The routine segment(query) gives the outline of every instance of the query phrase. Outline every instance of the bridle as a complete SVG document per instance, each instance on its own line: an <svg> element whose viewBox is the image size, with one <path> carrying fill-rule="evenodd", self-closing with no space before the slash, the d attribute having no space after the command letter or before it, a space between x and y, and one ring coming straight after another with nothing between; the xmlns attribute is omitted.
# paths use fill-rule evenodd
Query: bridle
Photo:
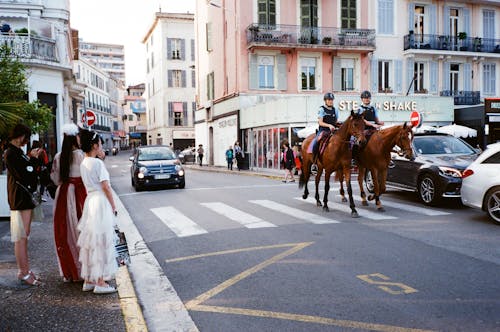
<svg viewBox="0 0 500 332"><path fill-rule="evenodd" d="M399 136L397 144L401 149L398 153L399 156L404 157L410 159L409 155L410 156L412 156L413 152L411 145L414 135L410 128L410 131L404 130L404 133L399 134ZM403 143L406 137L407 138L409 133L411 136L407 147L405 149Z"/></svg>

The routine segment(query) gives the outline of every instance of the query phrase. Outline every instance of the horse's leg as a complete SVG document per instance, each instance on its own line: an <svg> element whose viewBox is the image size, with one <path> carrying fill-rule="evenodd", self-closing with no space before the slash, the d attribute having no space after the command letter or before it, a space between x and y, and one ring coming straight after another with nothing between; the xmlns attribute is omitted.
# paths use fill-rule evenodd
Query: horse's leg
<svg viewBox="0 0 500 332"><path fill-rule="evenodd" d="M317 206L321 208L322 204L320 200L319 191L319 184L320 180L323 170L322 166L318 167L318 171L316 176L315 179L315 197Z"/></svg>
<svg viewBox="0 0 500 332"><path fill-rule="evenodd" d="M362 200L362 204L363 206L367 206L369 205L367 200L366 198L366 194L363 187L364 178L365 176L366 170L364 167L358 166L358 182L360 190L360 195Z"/></svg>
<svg viewBox="0 0 500 332"><path fill-rule="evenodd" d="M377 210L381 212L385 212L385 210L380 201L380 178L378 169L374 168L371 171L373 183L374 185L374 194L369 196L368 198L369 200L373 200L374 198L377 208Z"/></svg>
<svg viewBox="0 0 500 332"><path fill-rule="evenodd" d="M330 182L330 176L332 172L327 169L325 169L325 189L323 201L323 211L327 212L329 211L328 202L328 195L330 187L329 180Z"/></svg>
<svg viewBox="0 0 500 332"><path fill-rule="evenodd" d="M348 166L343 168L344 177L346 182L348 194L349 196L349 203L351 210L351 217L356 218L360 217L355 208L355 205L353 197L352 187L350 179L350 175L351 170L350 165Z"/></svg>
<svg viewBox="0 0 500 332"><path fill-rule="evenodd" d="M345 192L343 184L343 176L342 172L337 171L339 179L340 186L340 190L341 200L343 203L347 202L347 200L345 196Z"/></svg>

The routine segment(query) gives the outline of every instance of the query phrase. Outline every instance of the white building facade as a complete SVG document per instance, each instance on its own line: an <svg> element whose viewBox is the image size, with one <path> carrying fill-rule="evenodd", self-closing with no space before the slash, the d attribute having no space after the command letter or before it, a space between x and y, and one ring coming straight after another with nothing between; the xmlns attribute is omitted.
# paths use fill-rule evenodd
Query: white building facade
<svg viewBox="0 0 500 332"><path fill-rule="evenodd" d="M80 41L79 44L80 57L88 60L98 67L102 69L112 77L122 81L125 85L125 54L123 45L104 43L99 43Z"/></svg>

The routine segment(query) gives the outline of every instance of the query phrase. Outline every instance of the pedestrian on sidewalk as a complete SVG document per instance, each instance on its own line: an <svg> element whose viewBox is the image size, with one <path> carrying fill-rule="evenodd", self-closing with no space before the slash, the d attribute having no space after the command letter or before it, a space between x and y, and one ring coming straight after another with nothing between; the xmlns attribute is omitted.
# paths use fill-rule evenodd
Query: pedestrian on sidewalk
<svg viewBox="0 0 500 332"><path fill-rule="evenodd" d="M74 124L65 124L62 129L64 135L61 152L56 154L52 165L51 176L52 181L58 186L54 202L54 213L53 220L55 245L60 274L63 278L63 282L77 281L81 281L81 265L79 259L79 249L77 245L79 233L77 228L80 217L81 218L86 195L86 190L81 177L80 170L80 165L84 158L84 154L80 147L79 128Z"/></svg>
<svg viewBox="0 0 500 332"><path fill-rule="evenodd" d="M295 182L294 176L292 172L295 162L293 151L290 147L288 141L284 141L282 145L283 149L283 153L282 162L285 170L284 179L282 182L286 183L289 177L291 178L290 182Z"/></svg>
<svg viewBox="0 0 500 332"><path fill-rule="evenodd" d="M229 146L225 153L227 162L227 166L229 170L232 170L233 168L233 164L234 152L232 146Z"/></svg>
<svg viewBox="0 0 500 332"><path fill-rule="evenodd" d="M116 292L116 289L106 282L114 278L117 268L115 245L117 238L114 228L115 224L116 209L110 185L110 177L102 160L95 157L102 153L102 138L95 132L81 129L81 148L86 154L80 166L81 176L87 192L87 197L85 201L82 216L78 225L80 233L77 244L80 248L79 255L81 266L81 276L84 280L82 291L92 291L97 294L107 294Z"/></svg>
<svg viewBox="0 0 500 332"><path fill-rule="evenodd" d="M199 144L199 146L197 150L199 162L199 166L202 166L202 164L204 153L203 145L201 144Z"/></svg>
<svg viewBox="0 0 500 332"><path fill-rule="evenodd" d="M244 156L242 149L239 142L237 140L234 145L234 154L236 159L237 165L239 171L241 170L243 166L243 162Z"/></svg>
<svg viewBox="0 0 500 332"><path fill-rule="evenodd" d="M31 149L39 149L38 162L37 172L39 175L39 192L42 197L42 201L46 202L46 200L43 196L46 186L48 182L50 170L48 169L49 163L48 155L43 146L41 142L35 139L32 143Z"/></svg>
<svg viewBox="0 0 500 332"><path fill-rule="evenodd" d="M37 286L41 284L38 277L30 270L28 254L28 240L30 233L31 222L35 217L34 208L40 209L40 206L36 207L30 195L37 189L38 174L36 173L37 161L39 154L39 149L32 149L29 155L25 155L22 149L29 141L31 134L31 129L23 124L17 124L13 129L9 137L10 142L5 153L5 161L7 169L7 182L8 202L11 210L10 219L10 223L11 241L14 242L14 249L18 270L18 278L22 283L33 286Z"/></svg>

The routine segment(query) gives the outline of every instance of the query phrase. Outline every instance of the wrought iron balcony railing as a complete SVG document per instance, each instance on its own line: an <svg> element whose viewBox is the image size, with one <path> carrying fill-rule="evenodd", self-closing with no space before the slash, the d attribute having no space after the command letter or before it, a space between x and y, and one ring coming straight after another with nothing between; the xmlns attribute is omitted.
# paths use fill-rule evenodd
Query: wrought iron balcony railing
<svg viewBox="0 0 500 332"><path fill-rule="evenodd" d="M454 98L454 104L457 105L475 105L480 104L480 92L478 91L458 91L448 90L444 90L440 92L440 96L453 96Z"/></svg>
<svg viewBox="0 0 500 332"><path fill-rule="evenodd" d="M476 37L468 37L460 39L456 36L435 35L425 34L409 34L404 37L404 50L413 49L435 50L452 51L462 51L488 53L500 53L500 39L491 39Z"/></svg>
<svg viewBox="0 0 500 332"><path fill-rule="evenodd" d="M55 40L50 39L38 36L19 34L13 35L0 35L0 45L5 45L9 47L11 51L11 54L21 58L42 60L54 62L58 62L57 52Z"/></svg>
<svg viewBox="0 0 500 332"><path fill-rule="evenodd" d="M375 30L369 29L345 29L329 27L305 27L294 25L268 25L252 24L246 29L247 35L247 43L266 44L319 45L325 47L341 48L346 47L366 48L375 49Z"/></svg>

